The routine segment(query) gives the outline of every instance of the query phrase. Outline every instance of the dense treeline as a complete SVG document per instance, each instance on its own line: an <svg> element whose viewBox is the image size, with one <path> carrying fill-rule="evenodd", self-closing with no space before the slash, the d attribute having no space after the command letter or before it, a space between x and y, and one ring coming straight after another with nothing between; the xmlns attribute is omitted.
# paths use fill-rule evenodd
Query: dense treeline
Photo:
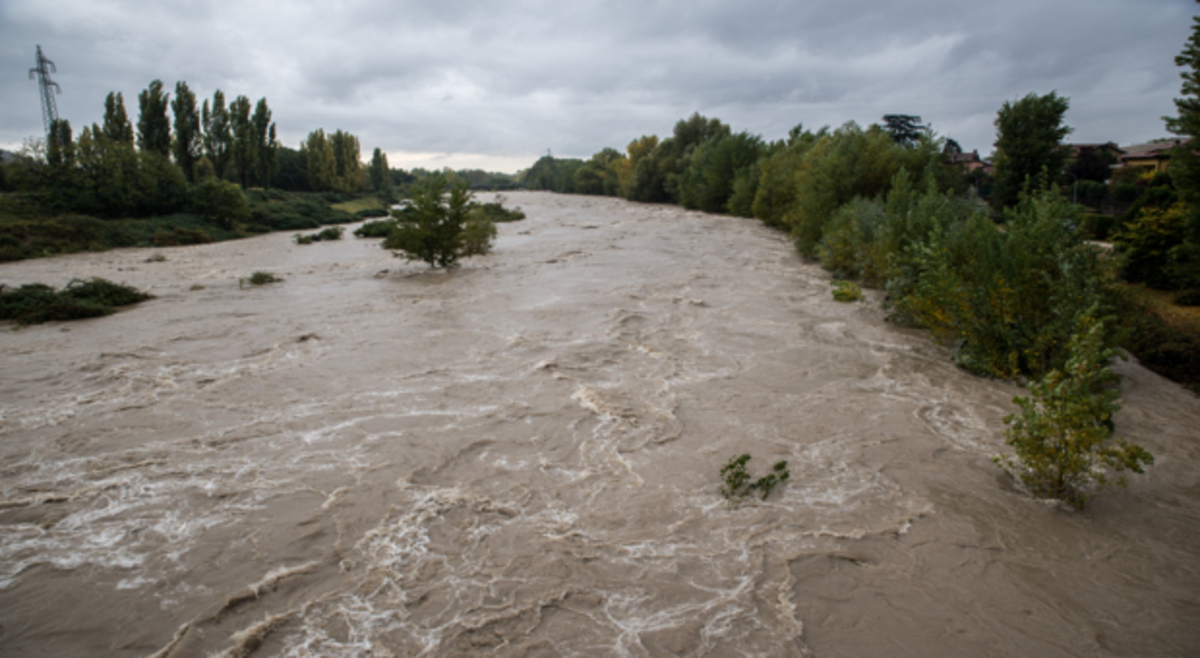
<svg viewBox="0 0 1200 658"><path fill-rule="evenodd" d="M359 138L346 131L313 130L296 150L280 145L268 100L238 96L229 103L220 89L200 102L185 81L177 82L173 94L157 79L137 96L137 122L131 120L122 94L114 91L105 98L103 122L84 127L77 137L67 119L54 121L45 140L31 141L15 161L0 166L0 261L67 252L146 244L163 245L197 243L274 230L299 230L354 220L354 216L330 206L363 195L375 196L377 207L384 208L420 179L448 172L405 171L389 168L386 155L377 147L364 164ZM471 170L456 174L473 188L508 188L514 185L513 177Z"/></svg>
<svg viewBox="0 0 1200 658"><path fill-rule="evenodd" d="M1151 367L1193 383L1200 382L1200 338L1151 319L1122 280L1172 289L1200 287L1200 155L1193 146L1177 147L1169 175L1128 170L1111 176L1108 162L1094 151L1071 152L1062 140L1072 130L1061 122L1070 102L1053 92L1006 102L998 112L994 176L970 175L951 164L947 154L962 151L953 140L939 139L913 115L886 115L882 124L863 128L854 123L814 132L796 126L785 140L770 142L698 114L679 121L670 137L642 136L629 143L624 154L608 147L586 160L543 157L522 176L526 188L623 197L632 201L679 204L691 209L755 218L790 234L800 255L817 260L837 278L855 279L885 291L891 320L928 328L936 338L952 346L955 363L979 375L1031 381L1029 398L1017 398L1022 414L1009 417L1008 443L1017 455L995 459L1030 491L1079 507L1104 484L1106 471L1140 471L1154 460L1146 450L1112 437L1112 414L1117 408L1110 363L1124 343ZM1191 138L1200 133L1200 31L1199 18L1191 41L1176 63L1187 68L1179 118L1168 120L1169 129ZM1110 174L1113 191L1127 203L1124 214L1103 221L1074 203L1082 179L1087 197L1105 197ZM1117 242L1115 257L1085 242L1101 228ZM990 200L979 197L979 189L991 190Z"/></svg>

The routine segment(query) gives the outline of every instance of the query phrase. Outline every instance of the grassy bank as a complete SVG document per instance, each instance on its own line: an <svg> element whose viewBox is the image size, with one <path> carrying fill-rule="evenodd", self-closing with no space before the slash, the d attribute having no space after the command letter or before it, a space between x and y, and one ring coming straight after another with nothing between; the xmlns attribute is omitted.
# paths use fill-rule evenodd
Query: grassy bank
<svg viewBox="0 0 1200 658"><path fill-rule="evenodd" d="M1115 290L1119 303L1118 311L1127 334L1121 345L1138 358L1144 366L1183 385L1195 393L1200 394L1200 307L1177 306L1173 301L1177 293L1156 290L1139 285L1117 284Z"/></svg>
<svg viewBox="0 0 1200 658"><path fill-rule="evenodd" d="M376 198L348 199L344 195L286 192L275 190L249 190L244 193L246 204L244 215L233 222L223 223L190 212L143 218L105 219L75 214L53 214L29 195L0 194L0 262L89 251L99 251L127 247L158 247L205 243L235 239L273 231L291 231L317 229L324 225L349 223L358 220L354 214L333 206L353 204L383 206Z"/></svg>

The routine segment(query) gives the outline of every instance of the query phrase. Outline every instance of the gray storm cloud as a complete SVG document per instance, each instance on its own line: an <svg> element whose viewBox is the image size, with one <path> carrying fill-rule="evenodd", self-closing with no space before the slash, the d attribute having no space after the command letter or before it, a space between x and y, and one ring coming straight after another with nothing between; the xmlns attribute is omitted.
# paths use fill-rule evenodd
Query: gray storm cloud
<svg viewBox="0 0 1200 658"><path fill-rule="evenodd" d="M38 43L58 66L59 112L77 129L101 119L105 94L121 90L134 117L137 93L156 77L171 87L184 79L201 98L220 88L228 96L267 97L286 145L295 146L313 128L344 129L359 135L366 150L378 146L389 153L440 154L442 163L491 162L504 171L528 165L548 148L557 155L585 157L606 146L621 147L641 134L668 134L675 121L696 111L774 140L798 122L810 127L875 122L883 113L915 113L969 149L992 150L995 112L1004 101L1053 90L1071 99L1072 140L1129 143L1165 135L1161 117L1173 113L1180 80L1173 60L1188 36L1195 6L1180 0L1132 0L984 3L940 2L588 2L286 2L44 2L5 0L0 6L0 146L11 147L42 131L36 84L27 78Z"/></svg>

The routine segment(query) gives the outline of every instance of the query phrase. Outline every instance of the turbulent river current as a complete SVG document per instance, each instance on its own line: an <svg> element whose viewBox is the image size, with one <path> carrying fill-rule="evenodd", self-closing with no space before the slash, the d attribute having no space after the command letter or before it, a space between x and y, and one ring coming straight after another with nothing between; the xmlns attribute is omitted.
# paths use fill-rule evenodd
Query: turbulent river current
<svg viewBox="0 0 1200 658"><path fill-rule="evenodd" d="M402 261L365 238L298 246L288 234L163 250L124 250L3 264L0 281L10 285L100 276L151 291L157 298L101 319L4 329L0 343L0 654L18 656L1150 656L1185 656L1200 653L1200 399L1133 363L1125 363L1117 433L1151 450L1157 464L1077 514L1028 498L993 463L1018 386L961 372L924 332L887 323L876 292L864 303L835 303L827 273L798 259L785 236L748 220L602 198L512 193L529 218L502 226L494 252L449 273ZM743 452L755 477L786 458L792 477L769 495L731 508L719 493L721 466ZM256 269L276 274L281 283L239 286Z"/></svg>

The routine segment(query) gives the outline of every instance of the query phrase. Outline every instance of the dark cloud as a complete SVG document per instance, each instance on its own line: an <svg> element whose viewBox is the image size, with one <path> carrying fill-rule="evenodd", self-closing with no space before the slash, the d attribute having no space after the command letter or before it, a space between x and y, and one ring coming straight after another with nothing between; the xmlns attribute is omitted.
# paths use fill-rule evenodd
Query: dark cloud
<svg viewBox="0 0 1200 658"><path fill-rule="evenodd" d="M202 99L219 88L228 96L267 97L285 143L295 146L312 128L345 129L359 135L364 147L399 152L459 154L442 160L490 158L508 169L526 165L550 148L559 156L586 156L606 146L621 147L642 134L668 134L676 120L697 111L774 140L800 121L810 127L877 121L883 113L915 113L968 148L991 151L994 115L1004 101L1053 90L1072 99L1067 119L1079 141L1136 142L1165 134L1160 116L1173 113L1180 80L1173 60L1189 34L1193 7L1179 0L1020 0L989 4L933 0L890 3L862 0L739 3L695 1L585 2L283 2L97 0L4 0L0 10L0 145L12 146L42 131L36 85L26 78L38 43L59 66L59 110L77 129L101 118L104 95L121 90L134 117L137 93L153 79L185 80Z"/></svg>

